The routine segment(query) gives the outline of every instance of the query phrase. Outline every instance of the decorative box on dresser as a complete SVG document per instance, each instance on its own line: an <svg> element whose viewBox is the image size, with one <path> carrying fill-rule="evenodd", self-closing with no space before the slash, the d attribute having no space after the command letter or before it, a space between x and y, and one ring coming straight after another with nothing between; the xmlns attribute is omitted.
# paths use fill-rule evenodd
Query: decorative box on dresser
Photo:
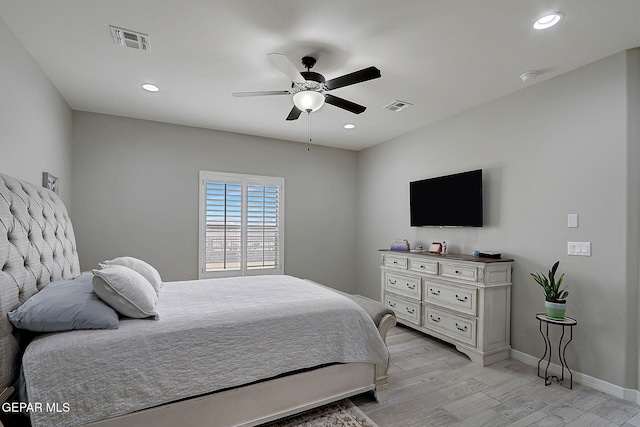
<svg viewBox="0 0 640 427"><path fill-rule="evenodd" d="M483 258L457 254L434 254L426 252L408 252L381 250L381 265L382 296L384 304L395 312L398 322L405 325L453 344L474 362L483 366L508 358L510 353L511 267L514 261L510 259Z"/></svg>

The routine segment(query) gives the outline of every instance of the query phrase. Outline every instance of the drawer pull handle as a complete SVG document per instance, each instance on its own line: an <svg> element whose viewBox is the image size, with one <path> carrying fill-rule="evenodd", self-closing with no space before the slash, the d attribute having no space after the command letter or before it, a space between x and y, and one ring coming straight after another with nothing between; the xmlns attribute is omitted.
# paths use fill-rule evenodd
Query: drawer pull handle
<svg viewBox="0 0 640 427"><path fill-rule="evenodd" d="M464 298L460 298L457 294L455 296L458 301L461 302L466 302L468 299L466 295Z"/></svg>
<svg viewBox="0 0 640 427"><path fill-rule="evenodd" d="M392 285L395 285L397 283L396 280L389 279L389 283Z"/></svg>
<svg viewBox="0 0 640 427"><path fill-rule="evenodd" d="M397 304L393 302L389 301L388 304L390 307L396 307Z"/></svg>
<svg viewBox="0 0 640 427"><path fill-rule="evenodd" d="M431 288L430 287L430 292L432 295L436 295L436 296L440 295L440 290L435 291Z"/></svg>
<svg viewBox="0 0 640 427"><path fill-rule="evenodd" d="M416 289L416 285L414 284L412 285L408 283L406 284L408 288L412 290Z"/></svg>
<svg viewBox="0 0 640 427"><path fill-rule="evenodd" d="M457 322L456 321L455 325L457 329L463 332L466 332L468 328L466 324L464 327L465 328L462 328L459 326Z"/></svg>
<svg viewBox="0 0 640 427"><path fill-rule="evenodd" d="M399 263L397 261L393 261L393 264L397 265Z"/></svg>
<svg viewBox="0 0 640 427"><path fill-rule="evenodd" d="M420 265L420 269L424 269L427 267L424 265Z"/></svg>
<svg viewBox="0 0 640 427"><path fill-rule="evenodd" d="M407 307L406 306L406 311L411 314L414 314L415 313L415 309L410 309Z"/></svg>
<svg viewBox="0 0 640 427"><path fill-rule="evenodd" d="M430 314L430 316L431 320L435 322L439 322L441 321L440 317L435 318L434 316Z"/></svg>
<svg viewBox="0 0 640 427"><path fill-rule="evenodd" d="M459 270L455 270L455 274L460 274L460 271Z"/></svg>

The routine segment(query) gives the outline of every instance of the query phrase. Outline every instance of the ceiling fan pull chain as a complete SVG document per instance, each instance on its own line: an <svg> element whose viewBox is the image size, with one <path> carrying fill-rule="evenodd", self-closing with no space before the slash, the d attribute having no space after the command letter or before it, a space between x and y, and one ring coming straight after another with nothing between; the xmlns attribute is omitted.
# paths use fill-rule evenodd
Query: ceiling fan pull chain
<svg viewBox="0 0 640 427"><path fill-rule="evenodd" d="M309 144L312 142L311 131L311 111L308 110L307 112L308 116L308 136L307 151L311 151L310 150Z"/></svg>

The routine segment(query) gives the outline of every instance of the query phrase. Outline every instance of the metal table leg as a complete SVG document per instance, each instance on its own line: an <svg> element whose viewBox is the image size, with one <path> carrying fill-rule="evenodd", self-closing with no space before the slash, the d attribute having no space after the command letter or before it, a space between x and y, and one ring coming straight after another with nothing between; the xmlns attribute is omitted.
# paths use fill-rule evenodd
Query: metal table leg
<svg viewBox="0 0 640 427"><path fill-rule="evenodd" d="M573 327L577 324L576 320L571 318L559 319L553 319L547 318L544 314L540 313L535 316L539 321L539 330L545 342L545 351L542 357L538 362L537 369L538 376L545 379L545 386L550 385L554 379L563 387L573 389L573 374L566 362L566 348L573 338ZM552 344L549 335L549 324L556 324L562 326L562 333L558 345L558 355L561 366L561 374L559 378L557 375L549 375L549 368L551 363L552 353ZM563 346L563 342L565 335L565 330L566 326L570 328L569 340ZM541 375L541 364L546 357L547 363L544 371L544 375ZM569 385L564 385L565 373L565 367L569 375ZM543 332L543 321L546 325L546 331Z"/></svg>

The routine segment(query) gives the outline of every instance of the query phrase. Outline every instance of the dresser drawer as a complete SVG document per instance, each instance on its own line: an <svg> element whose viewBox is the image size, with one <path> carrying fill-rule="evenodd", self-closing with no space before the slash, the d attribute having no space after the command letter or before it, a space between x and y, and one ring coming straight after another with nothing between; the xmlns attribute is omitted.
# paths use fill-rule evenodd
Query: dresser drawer
<svg viewBox="0 0 640 427"><path fill-rule="evenodd" d="M436 261L422 260L417 259L409 258L408 263L408 269L412 271L437 275L438 273L438 264Z"/></svg>
<svg viewBox="0 0 640 427"><path fill-rule="evenodd" d="M468 286L460 285L454 286L429 280L425 280L425 288L423 296L424 301L437 305L446 307L472 315L476 315L477 289Z"/></svg>
<svg viewBox="0 0 640 427"><path fill-rule="evenodd" d="M390 309L393 310L397 317L404 320L412 323L416 325L420 325L421 313L421 304L412 302L403 300L403 299L388 295L385 295L385 306Z"/></svg>
<svg viewBox="0 0 640 427"><path fill-rule="evenodd" d="M424 326L439 332L461 342L474 346L476 345L476 319L469 319L441 310L436 309L429 306L424 306Z"/></svg>
<svg viewBox="0 0 640 427"><path fill-rule="evenodd" d="M408 261L406 257L394 256L386 255L384 258L384 266L387 267L398 268L407 270Z"/></svg>
<svg viewBox="0 0 640 427"><path fill-rule="evenodd" d="M444 277L454 278L468 281L473 282L477 282L478 276L477 267L465 265L456 264L440 263L440 275Z"/></svg>
<svg viewBox="0 0 640 427"><path fill-rule="evenodd" d="M420 283L421 279L418 277L408 277L387 273L385 287L390 291L398 293L420 300L421 298L421 288Z"/></svg>

